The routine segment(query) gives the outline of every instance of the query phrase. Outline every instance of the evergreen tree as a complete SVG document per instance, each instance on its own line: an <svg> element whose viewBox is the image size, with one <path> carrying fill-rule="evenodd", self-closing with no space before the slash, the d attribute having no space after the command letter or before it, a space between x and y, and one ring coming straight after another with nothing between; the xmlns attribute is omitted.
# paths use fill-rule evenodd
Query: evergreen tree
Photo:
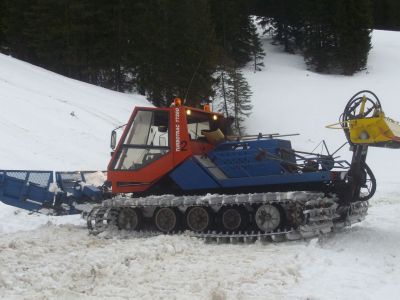
<svg viewBox="0 0 400 300"><path fill-rule="evenodd" d="M376 29L391 30L400 30L400 2L397 0L373 0L373 20L374 26L372 27Z"/></svg>
<svg viewBox="0 0 400 300"><path fill-rule="evenodd" d="M194 105L200 104L201 99L208 98L212 93L213 80L212 75L215 69L214 54L214 39L213 30L209 20L207 1L203 0L196 1L170 0L159 0L157 1L145 1L141 5L144 9L139 16L136 43L132 44L132 50L131 54L134 58L135 64L134 68L135 80L138 90L146 94L149 99L157 106L166 106L175 97L186 98L187 104Z"/></svg>
<svg viewBox="0 0 400 300"><path fill-rule="evenodd" d="M26 23L26 27L24 30L25 39L24 44L28 46L31 49L35 56L35 64L60 73L64 73L65 71L64 66L60 62L64 60L65 43L62 30L63 28L63 9L62 2L58 2L49 0L37 0L31 2L31 5L25 9L23 17Z"/></svg>
<svg viewBox="0 0 400 300"><path fill-rule="evenodd" d="M21 5L24 0L13 2L9 1L6 6L8 10L6 21L7 28L6 32L7 44L11 48L10 52L17 57L46 68L77 79L118 90L127 90L129 83L129 75L124 69L126 48L129 38L126 34L126 29L131 21L125 13L125 5L131 2L126 0L106 1L85 0L78 2L66 0L55 1L49 0L37 0Z"/></svg>
<svg viewBox="0 0 400 300"><path fill-rule="evenodd" d="M111 11L112 28L111 32L110 41L114 46L108 48L112 50L109 56L111 58L106 68L111 71L108 81L110 86L112 86L115 90L120 91L133 90L129 87L131 83L129 79L130 75L129 71L125 66L127 63L127 55L128 43L131 37L129 35L129 29L128 31L130 21L135 15L136 11L132 10L132 6L129 1L123 0L117 0Z"/></svg>
<svg viewBox="0 0 400 300"><path fill-rule="evenodd" d="M91 1L92 8L89 9L84 21L88 19L87 28L90 34L90 44L87 44L90 59L89 63L93 72L93 83L119 91L133 90L130 86L132 85L130 78L131 74L130 70L126 67L128 63L127 61L128 43L134 39L130 35L130 25L135 16L136 12L130 1L126 0L115 0L111 1L101 0Z"/></svg>
<svg viewBox="0 0 400 300"><path fill-rule="evenodd" d="M72 2L69 7L69 31L70 43L69 52L75 78L91 83L100 85L104 85L106 73L105 72L109 65L110 57L110 48L114 46L110 38L112 35L110 22L113 22L110 16L113 6L113 2L88 0L77 2ZM113 89L113 86L106 86Z"/></svg>
<svg viewBox="0 0 400 300"><path fill-rule="evenodd" d="M217 99L218 109L221 112L227 117L231 115L229 114L231 113L228 109L228 100L227 93L229 73L227 72L228 66L232 64L231 61L228 65L226 61L225 60L223 65L222 63L217 69L214 75L215 75L216 79L214 89L215 93L213 97Z"/></svg>
<svg viewBox="0 0 400 300"><path fill-rule="evenodd" d="M0 1L0 52L4 44L4 21L5 9L4 2L2 1Z"/></svg>
<svg viewBox="0 0 400 300"><path fill-rule="evenodd" d="M3 0L4 10L4 18L3 16L5 43L7 48L7 52L13 56L33 63L37 63L35 54L32 48L25 43L28 39L26 31L28 27L25 11L30 9L32 2L28 0L21 0L17 1L9 0Z"/></svg>
<svg viewBox="0 0 400 300"><path fill-rule="evenodd" d="M234 1L222 0L209 0L210 2L212 21L215 27L216 36L218 44L224 51L228 57L235 61L235 62L240 68L254 59L254 52L259 59L265 55L263 51L261 43L252 19L250 13L250 3L246 0L238 0Z"/></svg>
<svg viewBox="0 0 400 300"><path fill-rule="evenodd" d="M284 51L290 53L294 53L302 47L302 34L304 26L304 1L298 0L258 0L256 3L256 12L258 15L259 24L264 28L266 32L270 33L273 37L275 44L280 44L284 46Z"/></svg>
<svg viewBox="0 0 400 300"><path fill-rule="evenodd" d="M228 110L235 119L234 124L234 130L237 134L242 135L245 129L244 124L245 118L249 116L251 112L252 107L250 98L252 94L249 85L245 79L243 75L238 68L233 68L229 70L227 83L228 89L227 88Z"/></svg>
<svg viewBox="0 0 400 300"><path fill-rule="evenodd" d="M4 42L1 51L6 51L16 57L73 78L120 91L135 90L145 95L157 106L166 106L175 96L184 97L189 105L198 105L202 99L212 97L214 93L212 87L215 81L214 74L218 65L226 64L225 60L230 60L240 67L251 61L255 70L259 70L262 65L263 52L261 43L249 13L249 4L244 0L233 1L201 0L192 1L178 0L84 0L80 1L60 0L20 0L16 1L2 0L5 10L0 11L0 44L3 30ZM217 14L222 11L226 16L223 23Z"/></svg>
<svg viewBox="0 0 400 300"><path fill-rule="evenodd" d="M371 8L369 0L340 0L336 9L336 17L333 24L334 25L337 42L337 49L335 55L335 59L340 68L340 72L346 75L351 75L358 71L365 69L367 62L369 50L371 49L371 37L372 17Z"/></svg>
<svg viewBox="0 0 400 300"><path fill-rule="evenodd" d="M218 109L228 117L234 117L233 129L234 133L240 135L244 134L245 129L244 124L245 119L251 114L252 105L251 104L251 99L252 93L249 85L238 67L230 67L225 70L221 68L217 73L217 78L218 80L216 90L217 91L216 96L219 101Z"/></svg>
<svg viewBox="0 0 400 300"><path fill-rule="evenodd" d="M250 51L251 51L252 63L254 72L259 71L265 66L263 61L264 59L265 53L263 49L263 46L261 42L258 34L255 27L254 23L251 23L251 26L254 27L251 34L250 41L251 41L250 46L251 44Z"/></svg>
<svg viewBox="0 0 400 300"><path fill-rule="evenodd" d="M305 60L309 68L324 73L336 73L350 75L365 68L369 51L371 47L370 41L371 15L369 4L369 0L346 0L328 1L306 0L307 13L306 17L307 25L304 30L304 38L303 49Z"/></svg>
<svg viewBox="0 0 400 300"><path fill-rule="evenodd" d="M304 4L306 8L305 18L306 20L303 33L303 43L302 48L305 61L309 68L321 73L326 72L331 69L335 58L334 52L336 48L336 40L337 38L335 34L332 22L334 20L333 11L335 5L333 1L328 1L306 0Z"/></svg>
<svg viewBox="0 0 400 300"><path fill-rule="evenodd" d="M256 6L256 10L261 16L260 23L271 32L276 42L283 45L286 52L301 52L309 68L318 72L327 73L336 73L350 75L365 68L370 47L371 12L368 0L338 0L334 1L306 0L267 0L263 2L259 0Z"/></svg>

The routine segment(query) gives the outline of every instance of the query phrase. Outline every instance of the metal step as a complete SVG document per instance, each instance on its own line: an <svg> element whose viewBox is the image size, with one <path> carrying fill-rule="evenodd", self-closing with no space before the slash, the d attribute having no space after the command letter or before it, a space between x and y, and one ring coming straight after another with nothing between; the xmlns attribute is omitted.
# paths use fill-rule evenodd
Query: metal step
<svg viewBox="0 0 400 300"><path fill-rule="evenodd" d="M222 179L226 179L228 178L217 165L214 164L207 156L203 155L195 155L194 158L204 167L217 179L222 180Z"/></svg>

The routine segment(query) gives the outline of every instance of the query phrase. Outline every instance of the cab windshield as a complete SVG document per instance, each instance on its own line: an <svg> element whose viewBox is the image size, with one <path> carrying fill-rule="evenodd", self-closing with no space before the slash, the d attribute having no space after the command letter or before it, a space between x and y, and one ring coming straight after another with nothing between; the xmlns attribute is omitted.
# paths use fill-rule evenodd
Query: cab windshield
<svg viewBox="0 0 400 300"><path fill-rule="evenodd" d="M219 129L225 134L226 131L224 126L222 118L217 117L213 118L213 114L195 111L191 111L190 115L187 115L188 131L191 140L197 140L201 141L205 139L204 131L213 131Z"/></svg>
<svg viewBox="0 0 400 300"><path fill-rule="evenodd" d="M120 170L133 170L141 168L144 166L166 154L170 151L169 142L169 114L167 111L157 110L138 110L133 121L114 161L113 169Z"/></svg>

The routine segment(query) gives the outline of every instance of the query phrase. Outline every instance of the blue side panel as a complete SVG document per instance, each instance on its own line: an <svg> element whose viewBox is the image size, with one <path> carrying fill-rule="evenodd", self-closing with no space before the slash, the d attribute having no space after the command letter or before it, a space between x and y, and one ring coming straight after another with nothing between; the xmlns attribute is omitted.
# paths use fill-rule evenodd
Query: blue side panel
<svg viewBox="0 0 400 300"><path fill-rule="evenodd" d="M189 159L182 164L172 172L171 171L170 176L179 187L185 190L210 189L217 188L221 187L211 177L208 173L195 162L191 159Z"/></svg>
<svg viewBox="0 0 400 300"><path fill-rule="evenodd" d="M257 177L260 176L276 175L283 174L285 171L279 160L270 159L274 157L281 158L280 149L291 149L291 145L290 141L278 139L262 139L258 140L225 142L219 145L212 151L208 155L215 165L216 164L229 178ZM285 160L294 163L296 161L294 156L292 157L286 154Z"/></svg>
<svg viewBox="0 0 400 300"><path fill-rule="evenodd" d="M33 211L53 205L54 193L49 191L50 184L53 182L53 171L14 171L0 170L0 200L6 204Z"/></svg>
<svg viewBox="0 0 400 300"><path fill-rule="evenodd" d="M243 186L264 186L280 184L308 183L317 182L323 182L331 180L331 173L328 171L320 171L318 172L314 172L298 174L289 174L287 173L280 175L261 176L255 177L233 178L226 179L218 181L221 186L225 188L239 187Z"/></svg>
<svg viewBox="0 0 400 300"><path fill-rule="evenodd" d="M292 184L326 182L332 180L330 172L321 170L313 172L292 172L285 164L296 163L296 157L289 151L285 151L281 149L291 150L291 146L290 141L275 139L259 139L261 140L238 141L230 141L219 144L215 149L207 153L207 161L191 159L182 164L182 165L172 172L171 178L184 190L227 188L247 187L252 186L287 185ZM221 174L224 176L217 176Z"/></svg>

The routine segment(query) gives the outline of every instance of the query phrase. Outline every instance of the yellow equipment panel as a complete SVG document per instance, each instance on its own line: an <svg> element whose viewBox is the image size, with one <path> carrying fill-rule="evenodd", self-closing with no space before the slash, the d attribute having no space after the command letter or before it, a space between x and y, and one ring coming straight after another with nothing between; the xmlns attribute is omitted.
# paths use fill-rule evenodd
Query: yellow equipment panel
<svg viewBox="0 0 400 300"><path fill-rule="evenodd" d="M386 117L383 112L380 112L379 116L375 117L354 119L348 121L347 125L349 130L351 142L355 144L365 144L370 146L383 147L396 148L400 148L400 123Z"/></svg>

